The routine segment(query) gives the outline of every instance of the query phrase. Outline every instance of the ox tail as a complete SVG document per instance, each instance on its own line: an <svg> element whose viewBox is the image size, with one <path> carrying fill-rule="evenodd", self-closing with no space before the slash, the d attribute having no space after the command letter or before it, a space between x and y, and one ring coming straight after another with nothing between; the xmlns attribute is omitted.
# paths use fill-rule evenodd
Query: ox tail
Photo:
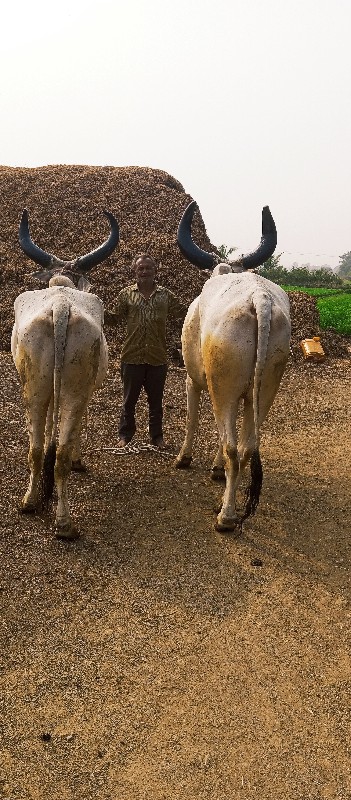
<svg viewBox="0 0 351 800"><path fill-rule="evenodd" d="M44 508L48 508L50 501L53 497L54 485L54 470L56 458L56 441L52 440L45 454L43 466L42 479L42 499Z"/></svg>
<svg viewBox="0 0 351 800"><path fill-rule="evenodd" d="M263 480L263 470L259 451L260 441L260 415L259 413L260 391L262 376L266 361L269 340L272 309L272 302L270 296L264 291L255 292L252 298L253 305L256 313L257 323L257 339L256 360L253 385L253 407L255 442L255 448L250 459L251 479L250 484L246 492L245 501L245 509L241 522L254 514L258 506Z"/></svg>
<svg viewBox="0 0 351 800"><path fill-rule="evenodd" d="M44 457L42 480L42 494L44 507L47 507L53 495L55 481L54 480L54 471L56 459L56 442L59 418L60 400L61 383L68 324L70 309L70 304L61 298L59 302L54 304L53 309L54 349L53 401L53 412L51 440Z"/></svg>
<svg viewBox="0 0 351 800"><path fill-rule="evenodd" d="M54 395L53 412L52 441L56 441L59 416L60 399L62 372L64 359L68 324L70 309L70 304L66 299L60 298L59 302L55 303L53 307L54 343L54 374L53 391Z"/></svg>
<svg viewBox="0 0 351 800"><path fill-rule="evenodd" d="M254 514L258 506L263 480L263 470L259 451L257 448L253 453L250 460L251 480L245 494L245 509L241 519L241 523L250 516Z"/></svg>

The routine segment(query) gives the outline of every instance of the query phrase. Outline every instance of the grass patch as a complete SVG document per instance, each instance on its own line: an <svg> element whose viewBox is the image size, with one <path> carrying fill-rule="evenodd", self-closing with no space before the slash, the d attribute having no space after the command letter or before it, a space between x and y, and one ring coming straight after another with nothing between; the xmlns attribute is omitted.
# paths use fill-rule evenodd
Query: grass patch
<svg viewBox="0 0 351 800"><path fill-rule="evenodd" d="M317 300L317 306L319 311L321 327L324 329L331 328L342 334L351 335L351 295L341 293L331 297L319 297Z"/></svg>
<svg viewBox="0 0 351 800"><path fill-rule="evenodd" d="M317 296L315 297L324 296L332 296L336 294L343 294L345 293L343 289L329 288L325 287L311 287L295 286L285 285L281 287L286 291L292 292L294 291L298 292L302 292L311 296Z"/></svg>

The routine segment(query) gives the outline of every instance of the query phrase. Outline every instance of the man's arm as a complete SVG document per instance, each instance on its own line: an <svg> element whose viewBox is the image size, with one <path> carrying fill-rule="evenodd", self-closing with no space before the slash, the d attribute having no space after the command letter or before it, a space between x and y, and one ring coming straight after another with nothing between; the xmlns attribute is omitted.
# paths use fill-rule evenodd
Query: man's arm
<svg viewBox="0 0 351 800"><path fill-rule="evenodd" d="M127 314L127 305L125 291L121 290L117 297L116 305L113 311L106 309L104 311L104 324L107 326L116 327L121 321L121 320L126 318Z"/></svg>
<svg viewBox="0 0 351 800"><path fill-rule="evenodd" d="M188 307L179 301L175 294L168 289L168 314L170 318L184 320L188 309Z"/></svg>
<svg viewBox="0 0 351 800"><path fill-rule="evenodd" d="M105 309L104 312L104 325L114 327L118 325L121 319L120 315L118 313L112 312L109 311Z"/></svg>

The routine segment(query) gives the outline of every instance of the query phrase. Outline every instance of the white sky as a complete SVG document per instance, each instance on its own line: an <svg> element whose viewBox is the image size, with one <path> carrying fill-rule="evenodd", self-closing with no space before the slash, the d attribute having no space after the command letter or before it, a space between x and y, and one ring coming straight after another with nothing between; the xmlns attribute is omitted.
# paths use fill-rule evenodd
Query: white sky
<svg viewBox="0 0 351 800"><path fill-rule="evenodd" d="M173 175L198 202L210 238L214 244L236 245L241 253L250 251L260 243L262 205L269 205L278 227L278 253L283 251L282 263L338 264L340 255L351 249L351 0L99 0L30 0L12 0L1 10L0 93L1 117L0 161L1 165L33 167L49 164L136 165L162 169Z"/></svg>

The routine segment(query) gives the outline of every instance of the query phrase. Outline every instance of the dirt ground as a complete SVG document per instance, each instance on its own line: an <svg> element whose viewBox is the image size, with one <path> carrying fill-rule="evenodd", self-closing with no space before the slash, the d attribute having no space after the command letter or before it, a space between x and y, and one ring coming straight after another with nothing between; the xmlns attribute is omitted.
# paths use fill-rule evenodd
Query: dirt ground
<svg viewBox="0 0 351 800"><path fill-rule="evenodd" d="M189 472L174 470L172 461L182 441L185 412L184 370L171 366L165 397L165 435L169 449L161 455L147 449L120 455L116 450L121 391L116 360L112 359L107 383L93 400L84 452L89 474L72 474L70 484L71 505L82 536L77 542L65 543L54 539L51 515L23 516L17 511L27 482L27 443L17 377L9 353L0 354L1 375L0 440L2 444L0 519L0 602L1 606L0 661L0 798L11 800L247 800L350 800L351 794L350 721L350 484L350 359L328 359L323 364L289 363L278 397L262 432L263 489L257 514L245 523L241 537L216 533L214 509L222 489L208 475L217 440L209 402L204 398L193 466ZM145 402L139 404L137 445L147 442Z"/></svg>

